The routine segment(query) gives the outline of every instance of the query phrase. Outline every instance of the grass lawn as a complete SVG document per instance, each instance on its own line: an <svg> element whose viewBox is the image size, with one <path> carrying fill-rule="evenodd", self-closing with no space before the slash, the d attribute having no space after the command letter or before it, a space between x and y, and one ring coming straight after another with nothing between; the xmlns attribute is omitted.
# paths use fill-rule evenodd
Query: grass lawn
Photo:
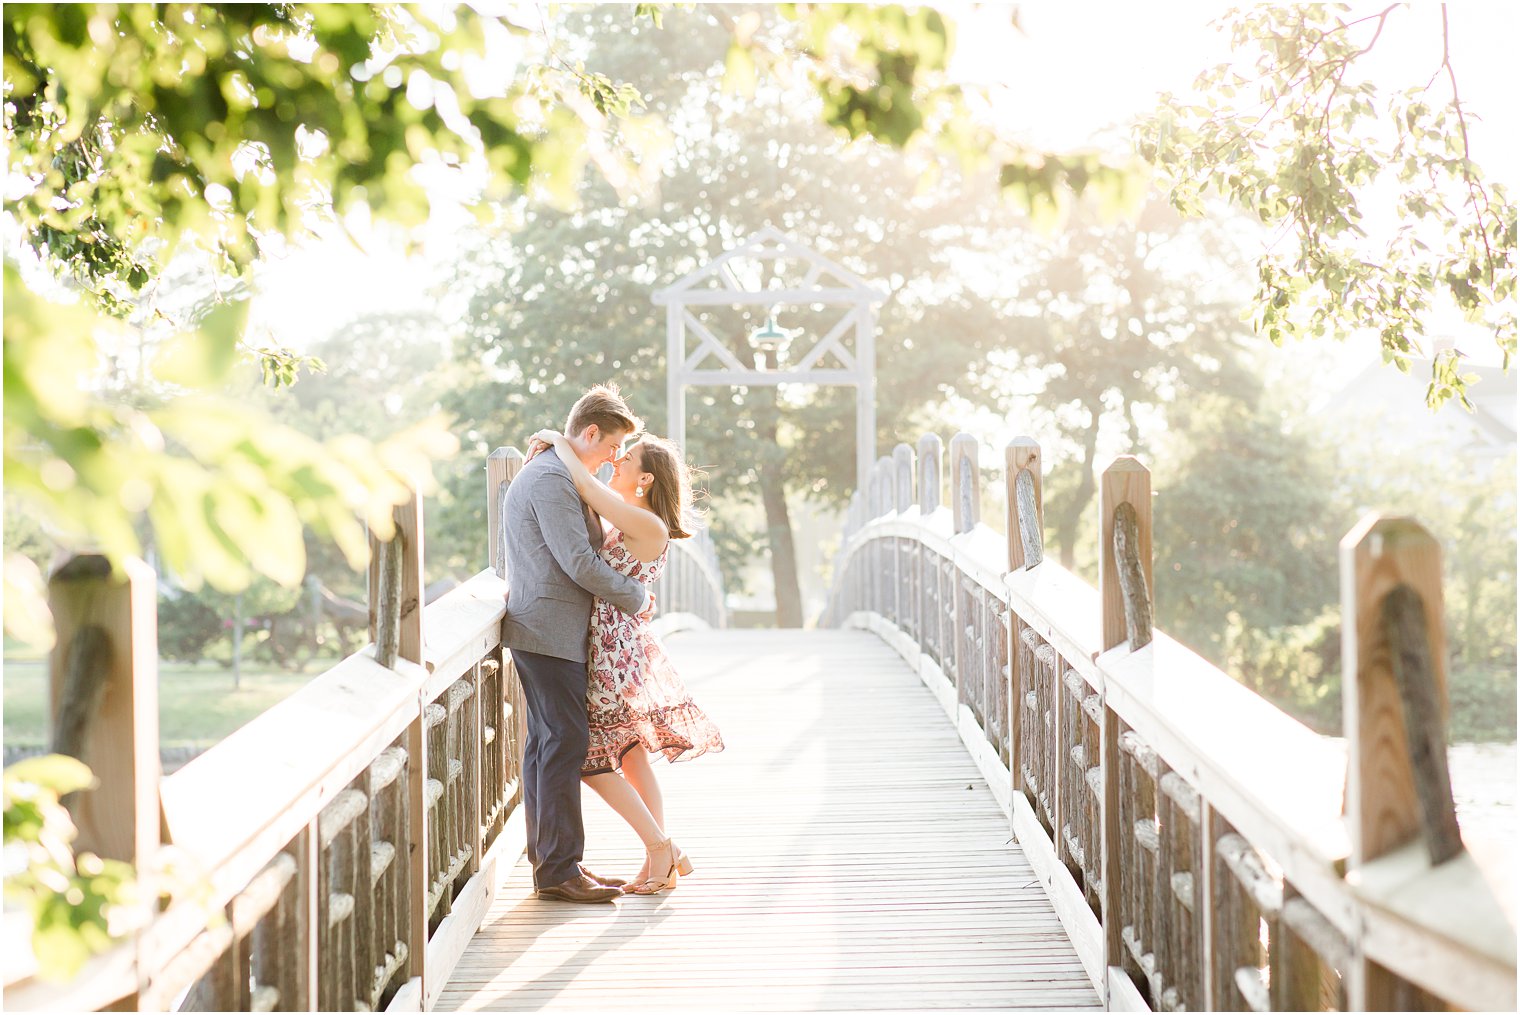
<svg viewBox="0 0 1520 1015"><path fill-rule="evenodd" d="M161 747L210 746L310 681L315 676L331 667L337 660L313 662L304 673L244 666L240 689L233 690L231 671L214 662L196 664L161 663L159 670L159 708ZM4 714L4 743L9 746L45 745L48 739L46 664L41 658L7 657L4 663L3 692Z"/></svg>

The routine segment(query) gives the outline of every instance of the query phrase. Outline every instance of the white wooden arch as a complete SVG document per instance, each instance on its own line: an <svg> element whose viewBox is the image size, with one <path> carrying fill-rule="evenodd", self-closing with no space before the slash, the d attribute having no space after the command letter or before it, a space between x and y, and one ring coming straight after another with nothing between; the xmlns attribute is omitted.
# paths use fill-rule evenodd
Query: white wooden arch
<svg viewBox="0 0 1520 1015"><path fill-rule="evenodd" d="M684 448L686 387L700 385L776 386L785 382L855 386L857 395L857 490L866 490L875 461L875 308L887 294L836 263L767 225L737 246L653 294L653 303L667 307L669 436ZM802 335L783 364L759 354L742 358L701 321L691 308L759 306L773 316L777 306L842 307L842 315L822 334ZM802 275L796 279L744 269L783 261L796 264Z"/></svg>

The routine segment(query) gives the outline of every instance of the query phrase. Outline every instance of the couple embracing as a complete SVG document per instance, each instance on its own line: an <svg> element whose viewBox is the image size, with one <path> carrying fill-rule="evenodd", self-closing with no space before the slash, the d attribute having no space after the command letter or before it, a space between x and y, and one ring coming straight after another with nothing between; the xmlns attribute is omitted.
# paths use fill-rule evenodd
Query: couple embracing
<svg viewBox="0 0 1520 1015"><path fill-rule="evenodd" d="M522 766L528 852L538 896L580 903L610 902L621 894L652 894L674 888L692 864L666 832L661 792L649 760L653 753L674 761L724 749L719 731L690 697L649 624L654 604L649 587L664 569L669 541L691 535L683 528L691 498L689 472L676 445L650 434L623 448L643 427L613 386L598 385L574 403L563 432L541 430L530 443L528 460L509 488L505 508L505 544L509 588L503 636L513 658L527 705L527 733ZM599 876L583 867L584 835L579 784L583 780L631 826L646 846L645 864L631 880ZM614 465L611 481L605 485L592 473L608 461Z"/></svg>

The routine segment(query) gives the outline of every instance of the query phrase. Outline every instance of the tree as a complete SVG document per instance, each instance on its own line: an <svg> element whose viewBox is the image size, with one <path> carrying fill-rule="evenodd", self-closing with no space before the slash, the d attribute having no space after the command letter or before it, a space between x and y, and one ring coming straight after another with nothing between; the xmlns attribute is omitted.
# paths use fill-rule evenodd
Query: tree
<svg viewBox="0 0 1520 1015"><path fill-rule="evenodd" d="M617 379L655 430L664 429L665 322L648 300L652 291L717 256L763 225L774 224L868 277L885 279L893 294L880 312L878 434L889 443L914 413L970 374L1005 337L990 301L970 287L957 267L966 252L1005 253L1023 221L997 202L996 183L985 175L964 182L950 170L939 186L920 193L918 174L892 150L865 140L848 143L818 125L805 91L767 80L743 101L719 91L719 73L728 44L725 27L705 11L670 16L668 31L646 39L615 31L615 15L600 10L581 17L572 34L589 37L588 64L615 78L639 66L651 68L663 87L650 96L650 112L672 123L702 109L701 126L676 132L658 185L659 204L620 203L605 185L588 180L583 213L534 208L506 215L511 229L463 255L451 292L471 294L455 361L485 366L445 398L464 429L482 434L481 453L492 443L517 443L543 423L546 407L566 407L590 380ZM802 622L788 493L840 504L854 487L853 393L829 389L779 394L772 388L716 388L689 392L688 457L705 467L713 504L752 500L761 504L782 623ZM726 309L714 325L739 357L754 357L744 338L759 319ZM754 554L754 536L729 531L730 520L715 516L715 530L730 566ZM793 307L793 326L810 311Z"/></svg>
<svg viewBox="0 0 1520 1015"><path fill-rule="evenodd" d="M637 89L587 69L534 22L462 7L268 4L172 6L11 4L5 8L5 128L11 180L26 182L11 205L21 244L105 313L128 317L178 253L198 250L229 283L216 291L228 300L260 253L320 221L340 224L351 209L365 208L402 223L419 221L427 208L422 171L453 173L462 186L488 197L529 190L570 199L588 161L616 180L636 180L639 140L658 135L633 118ZM81 311L65 313L22 292L21 276L7 256L6 373L7 414L6 471L25 475L21 495L46 514L65 499L51 482L67 475L67 542L95 539L114 557L136 550L133 520L143 515L147 494L173 495L176 485L213 492L201 504L238 502L228 478L262 468L261 423L183 400L151 424L164 443L119 414L83 414L67 395L84 391L101 357L87 336L96 324ZM822 101L819 117L852 135L878 134L899 145L943 136L966 154L989 150L970 129L942 130L918 106L958 107L958 91L943 82L952 39L949 25L933 10L798 5L784 47L753 35L752 11L729 23L728 63L738 74L747 53L773 71L797 65ZM359 542L339 516L357 506L333 491L358 489L376 532L388 533L388 504L400 493L382 456L346 441L347 460L310 444L302 450L310 472L344 473L345 483L276 481L265 519L285 532L274 544L227 528L181 496L147 517L158 538L181 544L177 563L191 570L190 553L208 553L208 577L234 589L254 570L286 582L298 562L290 519L317 520L351 549ZM257 347L242 337L239 310L220 307L198 331L195 319L176 322L188 334L165 359L164 381L215 386L237 358L255 358L274 385L288 384L317 363L279 345ZM69 327L67 368L48 378L8 367L13 360L37 366L57 327ZM409 467L449 449L437 428L409 442ZM8 556L7 587L35 601L39 576ZM153 474L179 471L183 483L122 487L127 463ZM1065 177L1055 168L1008 184L1032 200ZM660 24L660 8L637 4L631 19ZM169 448L201 449L195 467ZM1105 187L1123 175L1099 166Z"/></svg>
<svg viewBox="0 0 1520 1015"><path fill-rule="evenodd" d="M1290 338L1376 334L1385 360L1407 371L1434 308L1445 300L1490 331L1507 365L1516 348L1515 284L1516 209L1503 185L1489 180L1472 158L1467 124L1473 113L1460 97L1444 3L1428 67L1411 70L1411 84L1384 95L1358 71L1391 17L1435 17L1434 8L1398 13L1400 4L1348 22L1345 5L1252 6L1229 13L1220 26L1230 33L1236 59L1200 75L1191 103L1163 95L1161 111L1138 128L1140 153L1160 168L1174 206L1192 215L1207 214L1206 195L1218 193L1294 239L1265 249L1258 259L1254 315L1256 329L1277 345ZM1469 407L1459 353L1450 349L1434 355L1426 401L1433 409L1454 397ZM1390 192L1400 220L1389 234L1362 212L1363 201L1388 202Z"/></svg>
<svg viewBox="0 0 1520 1015"><path fill-rule="evenodd" d="M230 355L210 364L195 359L211 329L171 349L158 368L178 381L123 401L98 401L81 381L99 374L103 355L95 335L109 326L84 306L54 304L35 295L7 268L4 353L6 490L47 521L51 535L65 546L92 545L117 558L142 553L145 520L162 563L190 588L204 581L236 593L258 572L290 588L300 583L305 567L303 529L308 526L337 543L354 567L368 559L364 520L380 533L389 532L390 505L405 495L397 475L427 478L429 461L452 451L452 438L435 425L416 428L379 443L358 437L319 443L248 408L209 397L233 369ZM32 568L27 593L40 598L40 579ZM27 574L14 554L6 560L14 575Z"/></svg>
<svg viewBox="0 0 1520 1015"><path fill-rule="evenodd" d="M569 198L587 160L620 177L641 133L626 118L637 90L587 71L509 17L486 17L465 6L10 4L4 8L4 130L15 237L38 269L26 281L8 243L5 263L4 448L7 488L28 510L53 521L65 546L98 546L116 559L141 551L145 528L169 565L190 585L203 578L234 592L259 573L292 586L304 568L303 525L331 536L355 565L368 554L356 513L383 539L391 535L390 507L406 494L395 472L426 485L431 460L453 453L452 438L435 426L379 445L340 437L323 445L209 397L239 359L254 358L277 387L317 364L278 345L261 349L245 341L236 305L183 322L155 372L165 390L153 408L92 400L102 362L97 312L129 318L139 307L138 295L181 253L211 257L216 272L238 279L269 246L362 207L402 222L419 222L426 205L418 170L476 172L470 190L493 195L534 188ZM937 14L827 7L796 11L817 24L802 50L832 121L857 134L880 129L899 144L923 131L914 104L929 93L919 75L944 71L949 33ZM46 643L40 573L25 555L6 554L6 631ZM48 273L75 286L80 304L37 295ZM60 946L76 961L105 937L84 940L75 919ZM51 912L67 911L53 878L36 897ZM7 785L6 830L21 812ZM632 14L659 22L659 11L641 3ZM60 955L39 935L43 960Z"/></svg>
<svg viewBox="0 0 1520 1015"><path fill-rule="evenodd" d="M13 205L26 243L89 286L106 305L147 284L185 243L203 244L234 274L255 263L261 243L300 231L313 213L341 216L363 204L406 224L423 220L429 196L413 166L430 163L455 168L480 159L488 170L477 183L491 197L537 181L566 193L588 156L587 135L630 108L637 93L537 51L529 72L482 86L483 63L514 47L532 51L536 37L530 24L460 6L441 9L360 4L78 5L14 4L5 8L6 120L12 170L33 184Z"/></svg>
<svg viewBox="0 0 1520 1015"><path fill-rule="evenodd" d="M1184 398L1169 414L1171 448L1156 476L1155 572L1167 589L1157 600L1157 624L1222 667L1226 662L1226 644L1232 629L1268 632L1310 623L1338 600L1336 546L1346 527L1335 499L1335 460L1329 449L1303 432L1290 430L1253 378L1233 392Z"/></svg>
<svg viewBox="0 0 1520 1015"><path fill-rule="evenodd" d="M1176 409L1212 392L1237 392L1249 381L1242 357L1246 336L1235 294L1217 280L1231 276L1239 257L1226 225L1184 221L1159 201L1149 201L1134 220L1105 224L1096 215L1077 213L1061 233L1029 243L1015 287L998 302L1012 360L982 374L988 394L1011 386L1031 393L1039 432L1058 434L1046 449L1052 470L1045 500L1047 518L1064 567L1076 567L1079 547L1090 540L1093 529L1083 521L1095 494L1101 456L1148 446Z"/></svg>

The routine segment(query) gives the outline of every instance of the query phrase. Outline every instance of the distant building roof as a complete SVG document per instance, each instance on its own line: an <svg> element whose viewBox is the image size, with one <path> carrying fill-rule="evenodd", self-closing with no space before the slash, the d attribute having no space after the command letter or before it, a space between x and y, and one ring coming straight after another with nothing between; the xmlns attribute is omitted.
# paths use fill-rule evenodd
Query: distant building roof
<svg viewBox="0 0 1520 1015"><path fill-rule="evenodd" d="M1432 359L1412 359L1407 374L1379 360L1368 364L1314 413L1326 417L1353 415L1369 420L1378 416L1402 418L1427 433L1434 427L1449 435L1449 440L1460 450L1484 454L1514 449L1517 440L1516 397L1516 376L1497 366L1463 363L1462 373L1477 376L1467 387L1467 396L1473 406L1471 413L1458 406L1447 406L1433 418L1425 408L1425 391L1428 386Z"/></svg>

